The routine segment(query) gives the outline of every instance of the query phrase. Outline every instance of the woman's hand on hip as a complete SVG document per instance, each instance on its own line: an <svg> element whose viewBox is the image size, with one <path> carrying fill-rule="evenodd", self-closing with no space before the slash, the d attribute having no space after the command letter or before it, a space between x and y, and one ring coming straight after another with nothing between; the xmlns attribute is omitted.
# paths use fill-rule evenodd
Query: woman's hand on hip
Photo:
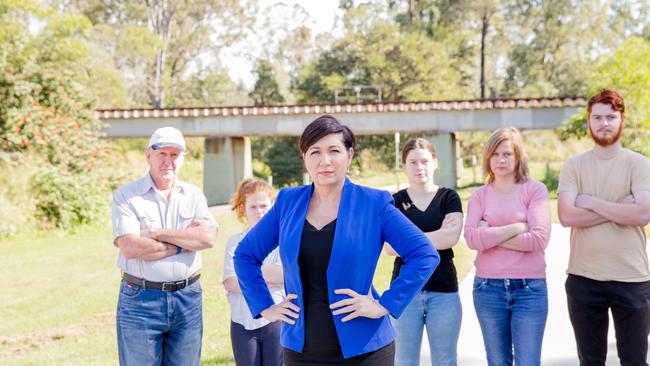
<svg viewBox="0 0 650 366"><path fill-rule="evenodd" d="M294 299L298 299L296 294L288 294L283 301L268 308L261 312L261 316L270 322L274 322L280 320L292 325L295 324L295 319L299 317L300 308L296 305L290 301Z"/></svg>
<svg viewBox="0 0 650 366"><path fill-rule="evenodd" d="M376 319L381 317L389 313L387 309L380 304L379 302L369 295L361 295L350 289L337 289L333 292L336 294L342 294L350 296L350 298L344 299L330 305L330 309L334 310L332 315L336 315L349 313L348 315L341 319L342 323L358 317L364 317Z"/></svg>

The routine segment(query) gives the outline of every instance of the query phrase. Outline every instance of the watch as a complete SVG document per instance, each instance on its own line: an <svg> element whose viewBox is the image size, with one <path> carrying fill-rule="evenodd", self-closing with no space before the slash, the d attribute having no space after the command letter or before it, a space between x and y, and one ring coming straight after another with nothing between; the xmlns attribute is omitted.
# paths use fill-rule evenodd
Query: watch
<svg viewBox="0 0 650 366"><path fill-rule="evenodd" d="M158 239L158 229L150 229L150 236L152 239L157 241Z"/></svg>

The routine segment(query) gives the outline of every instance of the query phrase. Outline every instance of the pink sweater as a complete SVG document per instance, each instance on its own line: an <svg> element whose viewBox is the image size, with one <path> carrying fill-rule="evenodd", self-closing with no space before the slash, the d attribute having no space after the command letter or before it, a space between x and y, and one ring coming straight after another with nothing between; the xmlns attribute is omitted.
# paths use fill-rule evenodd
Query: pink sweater
<svg viewBox="0 0 650 366"><path fill-rule="evenodd" d="M476 273L479 277L490 278L508 278L512 279L529 278L546 278L544 252L549 240L551 229L551 218L548 191L544 184L529 178L526 182L518 185L516 191L508 196L501 196L490 184L482 186L472 193L469 201L464 231L464 236L468 246L478 252L475 262ZM528 232L515 237L524 251L513 250L500 247L496 227L518 222L527 222ZM481 220L488 222L490 227L484 228L477 228Z"/></svg>

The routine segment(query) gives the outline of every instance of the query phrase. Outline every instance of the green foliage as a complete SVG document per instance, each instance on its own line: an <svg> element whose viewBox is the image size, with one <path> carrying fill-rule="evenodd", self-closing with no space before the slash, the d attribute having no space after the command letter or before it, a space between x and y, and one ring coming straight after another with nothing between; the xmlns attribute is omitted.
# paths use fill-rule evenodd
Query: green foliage
<svg viewBox="0 0 650 366"><path fill-rule="evenodd" d="M112 179L106 175L100 180L90 181L89 174L97 169L99 159L104 156L104 144L98 139L102 125L93 115L93 99L80 81L87 81L84 64L88 59L88 49L83 38L89 34L90 24L84 16L61 13L53 9L37 7L32 2L18 3L3 1L0 5L0 19L10 25L10 33L0 32L0 48L5 52L0 59L0 151L8 156L16 156L15 161L33 164L40 168L34 172L12 163L7 166L8 174L22 178L7 182L11 185L22 184L30 190L23 196L24 202L18 203L8 200L8 209L21 208L19 214L8 220L3 217L0 227L8 222L24 224L33 221L27 216L34 214L37 221L47 227L69 228L96 220L100 201L106 201L107 185ZM32 17L41 21L42 27L36 34L29 33L28 26ZM23 192L14 187L9 187L8 191Z"/></svg>
<svg viewBox="0 0 650 366"><path fill-rule="evenodd" d="M570 117L570 119L564 122L560 129L559 128L561 138L565 141L573 137L580 139L586 136L588 132L587 129L586 108L580 108L577 113Z"/></svg>
<svg viewBox="0 0 650 366"><path fill-rule="evenodd" d="M69 229L79 225L93 223L108 209L109 196L101 183L94 178L86 175L68 175L54 169L45 169L36 173L32 178L30 188L35 196L36 218L40 220L44 227L54 227L64 229Z"/></svg>
<svg viewBox="0 0 650 366"><path fill-rule="evenodd" d="M558 187L559 181L559 173L560 173L559 169L552 167L547 161L544 178L542 182L546 185L547 188L550 193L556 192Z"/></svg>
<svg viewBox="0 0 650 366"><path fill-rule="evenodd" d="M29 191L29 181L37 166L37 160L30 156L24 154L14 153L8 153L0 151L0 172L4 173L0 175L0 200L2 208L0 211L0 239L18 234L27 228L31 227L34 209L33 199Z"/></svg>
<svg viewBox="0 0 650 366"><path fill-rule="evenodd" d="M283 103L285 99L280 92L279 84L276 79L275 72L272 64L267 60L259 60L256 65L253 71L256 79L253 91L249 95L255 105L261 106L266 105L279 104Z"/></svg>
<svg viewBox="0 0 650 366"><path fill-rule="evenodd" d="M14 70L12 66L4 65L0 74L0 96L3 101L0 105L0 147L5 151L11 152L32 151L43 158L51 165L60 167L64 171L78 173L89 170L96 159L102 152L99 140L100 122L92 116L92 104L83 94L83 92L68 74L30 66L25 70Z"/></svg>
<svg viewBox="0 0 650 366"><path fill-rule="evenodd" d="M93 31L89 43L107 56L104 64L113 65L119 70L127 84L128 99L132 106L152 106L157 107L219 104L233 99L222 93L214 95L214 91L223 90L236 91L228 77L218 65L210 64L206 65L201 61L207 58L218 59L221 49L232 44L241 37L243 30L248 29L252 20L252 13L256 10L255 1L234 0L218 1L203 0L185 1L164 0L148 1L116 0L112 1L90 0L74 0L64 2L61 6L66 12L84 15L93 24ZM103 100L98 103L103 107L114 106L116 100Z"/></svg>
<svg viewBox="0 0 650 366"><path fill-rule="evenodd" d="M253 174L254 176L265 180L270 176L272 175L272 173L271 169L268 165L257 159L253 159L252 164Z"/></svg>
<svg viewBox="0 0 650 366"><path fill-rule="evenodd" d="M594 71L595 75L589 86L588 96L592 95L605 87L609 87L617 91L623 96L626 105L625 118L625 128L622 139L623 145L650 156L650 136L648 132L650 128L650 71L650 40L634 37L630 37L612 54L605 55L600 58ZM561 137L566 140L571 137L581 138L587 135L586 111L583 109L571 118L561 129Z"/></svg>
<svg viewBox="0 0 650 366"><path fill-rule="evenodd" d="M491 9L493 0L472 1L468 0L420 0L416 1L404 0L390 1L393 18L404 32L424 34L444 48L451 59L450 66L459 76L455 86L464 97L470 97L478 86L478 68L479 41L476 36L480 33L481 12L486 6ZM495 49L501 41L499 37L495 37L489 40L490 46Z"/></svg>
<svg viewBox="0 0 650 366"><path fill-rule="evenodd" d="M400 100L453 99L460 95L456 87L458 76L450 66L450 60L443 47L421 33L411 33L400 31L398 26L390 22L378 20L368 25L357 25L344 37L335 42L331 49L323 51L315 62L306 66L300 73L294 89L300 102L332 102L334 98L333 88L338 87L360 85L381 85L383 99L399 101Z"/></svg>
<svg viewBox="0 0 650 366"><path fill-rule="evenodd" d="M273 176L273 185L280 187L302 184L302 176L303 168L302 155L298 146L298 137L278 137L273 139L271 146L267 149L262 161L270 168Z"/></svg>
<svg viewBox="0 0 650 366"><path fill-rule="evenodd" d="M234 84L229 77L227 69L221 65L217 63L204 68L200 68L189 76L174 83L171 87L171 92L167 100L170 105L189 107L197 107L227 105L242 105L249 104L249 99L246 90L240 86Z"/></svg>
<svg viewBox="0 0 650 366"><path fill-rule="evenodd" d="M374 162L380 162L389 169L394 168L395 152L395 146L394 135L363 135L361 136L357 136L355 158L353 161L353 165L357 165L357 163L362 174L364 172L364 168L372 166ZM408 139L403 133L400 137L405 141ZM369 150L369 154L363 152Z"/></svg>
<svg viewBox="0 0 650 366"><path fill-rule="evenodd" d="M507 69L505 84L506 91L511 95L532 96L575 95L584 93L590 70L588 66L590 62L588 49L592 47L591 43L593 31L585 31L581 28L588 24L599 25L589 18L584 19L580 16L590 5L582 1L560 0L537 2L513 0L506 3L505 9L515 15L511 27L517 30L509 56L511 62Z"/></svg>
<svg viewBox="0 0 650 366"><path fill-rule="evenodd" d="M482 158L484 146L490 134L490 131L461 131L455 133L461 149L460 155L463 159L465 166L471 166L472 156L476 156L476 166L481 167L482 163Z"/></svg>

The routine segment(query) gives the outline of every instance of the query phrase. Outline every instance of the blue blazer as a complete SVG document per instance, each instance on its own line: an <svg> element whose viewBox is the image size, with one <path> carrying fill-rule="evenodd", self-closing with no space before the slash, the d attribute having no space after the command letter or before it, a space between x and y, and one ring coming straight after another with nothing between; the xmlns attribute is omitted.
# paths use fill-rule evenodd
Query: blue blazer
<svg viewBox="0 0 650 366"><path fill-rule="evenodd" d="M395 318L399 316L433 272L439 261L439 255L427 237L398 210L393 205L393 199L388 192L357 185L346 179L341 196L330 261L327 270L327 279L330 304L345 299L348 295L334 294L335 289L349 288L360 294L372 294ZM294 325L283 323L281 343L285 348L302 353L304 342L304 318L303 289L298 261L302 232L313 187L308 185L281 190L273 207L244 238L237 247L234 257L234 264L241 289L253 316L258 319L262 311L275 304L262 275L261 266L266 256L279 245L281 260L283 265L285 290L287 294L296 293L298 298L292 301L302 309ZM387 315L378 319L359 317L344 323L340 321L346 314L333 316L343 355L348 358L380 349L394 340L395 334ZM371 284L384 242L388 242L405 261L397 278L380 297Z"/></svg>

